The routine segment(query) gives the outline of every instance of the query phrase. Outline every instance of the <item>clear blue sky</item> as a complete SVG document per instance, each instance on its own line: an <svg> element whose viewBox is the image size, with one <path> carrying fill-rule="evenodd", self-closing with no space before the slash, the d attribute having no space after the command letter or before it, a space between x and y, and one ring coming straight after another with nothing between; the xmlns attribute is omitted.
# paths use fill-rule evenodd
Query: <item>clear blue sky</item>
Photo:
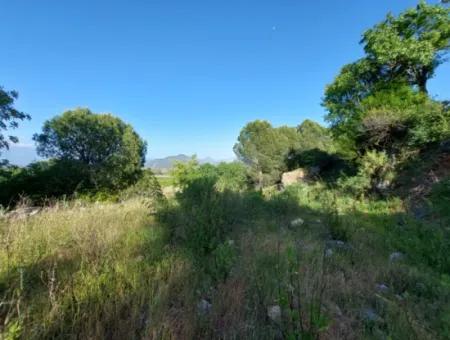
<svg viewBox="0 0 450 340"><path fill-rule="evenodd" d="M187 0L129 1L79 0L75 1L47 0L2 0L0 25L2 48L0 55L0 84L7 89L16 89L21 94L16 107L32 115L32 121L21 124L16 133L24 147L32 143L31 136L39 130L45 120L76 106L90 107L94 112L110 112L130 123L149 144L148 158L184 153L221 159L233 157L232 147L241 128L246 122L256 119L267 119L275 125L296 125L306 118L322 122L324 111L320 104L325 85L330 82L342 66L362 56L362 50L358 43L363 31L383 19L388 10L396 13L418 2L411 0L345 0L249 0L203 1ZM450 94L450 68L448 64L439 68L435 79L430 82L430 93L442 99Z"/></svg>

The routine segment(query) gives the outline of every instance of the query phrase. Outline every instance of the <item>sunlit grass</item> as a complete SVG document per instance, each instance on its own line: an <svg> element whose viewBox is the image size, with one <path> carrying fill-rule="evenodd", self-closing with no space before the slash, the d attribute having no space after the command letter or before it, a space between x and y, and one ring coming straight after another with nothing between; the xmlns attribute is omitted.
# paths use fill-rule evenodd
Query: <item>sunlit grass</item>
<svg viewBox="0 0 450 340"><path fill-rule="evenodd" d="M146 207L137 200L119 204L99 204L88 206L54 207L32 217L20 220L0 220L0 235L2 246L0 250L0 293L1 300L0 317L2 337L41 338L109 338L133 338L148 331L150 315L157 309L163 308L170 288L189 274L189 264L174 252L165 252L165 236L162 229L154 225Z"/></svg>

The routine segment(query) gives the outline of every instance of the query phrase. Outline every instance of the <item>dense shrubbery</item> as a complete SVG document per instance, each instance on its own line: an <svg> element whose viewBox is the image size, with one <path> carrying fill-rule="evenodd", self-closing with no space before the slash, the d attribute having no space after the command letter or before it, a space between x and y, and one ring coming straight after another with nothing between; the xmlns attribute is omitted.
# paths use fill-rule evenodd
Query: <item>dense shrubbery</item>
<svg viewBox="0 0 450 340"><path fill-rule="evenodd" d="M48 199L60 198L66 196L71 196L77 191L81 192L89 189L89 184L87 181L87 173L85 167L77 162L66 160L52 160L33 163L23 168L12 166L5 166L0 169L0 204L4 206L12 206L22 197L27 197L32 200L35 204L42 204Z"/></svg>
<svg viewBox="0 0 450 340"><path fill-rule="evenodd" d="M80 197L91 200L113 200L118 198L119 192L131 186L130 192L137 189L135 183L140 180L140 186L144 182L156 183L149 172L143 175L142 168L145 160L146 144L137 134L130 125L111 115L94 114L87 109L77 109L72 111L68 111L57 117L45 122L42 133L35 135L34 139L37 143L38 153L51 159L46 161L35 162L23 168L5 165L0 166L0 204L4 206L13 206L21 197L26 196L35 204L41 204L48 200L64 197L72 197L75 193Z"/></svg>

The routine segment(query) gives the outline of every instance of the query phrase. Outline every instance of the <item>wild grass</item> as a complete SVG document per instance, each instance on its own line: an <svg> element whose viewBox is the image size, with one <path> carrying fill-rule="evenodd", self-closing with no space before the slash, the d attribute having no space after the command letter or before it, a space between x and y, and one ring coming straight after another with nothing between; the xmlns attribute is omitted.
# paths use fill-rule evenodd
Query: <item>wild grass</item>
<svg viewBox="0 0 450 340"><path fill-rule="evenodd" d="M40 339L45 338L133 338L150 334L148 329L158 319L152 315L163 307L172 288L185 281L190 272L188 263L175 252L166 252L164 231L153 223L146 206L136 200L120 204L97 204L86 206L52 207L35 216L20 220L10 220L4 219L0 221L0 237L2 245L0 249L0 326L2 338Z"/></svg>
<svg viewBox="0 0 450 340"><path fill-rule="evenodd" d="M440 224L418 220L408 215L401 199L380 200L356 199L318 184L293 186L280 193L239 192L219 191L208 180L179 193L158 212L157 219L150 215L148 205L137 199L119 203L85 204L58 204L26 219L0 219L0 299L1 338L15 339L70 338L113 339L188 339L201 338L224 339L353 339L370 338L415 339L446 339L450 333L450 281L448 275L448 237ZM392 260L393 253L402 255Z"/></svg>

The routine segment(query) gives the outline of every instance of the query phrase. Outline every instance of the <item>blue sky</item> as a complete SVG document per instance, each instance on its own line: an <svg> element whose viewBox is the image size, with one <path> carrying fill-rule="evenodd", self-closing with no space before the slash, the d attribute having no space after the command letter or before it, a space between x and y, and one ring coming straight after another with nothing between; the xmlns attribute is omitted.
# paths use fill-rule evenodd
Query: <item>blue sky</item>
<svg viewBox="0 0 450 340"><path fill-rule="evenodd" d="M296 125L306 118L322 122L324 111L320 104L324 88L339 71L340 67L362 56L362 50L358 43L363 31L383 19L388 10L397 13L418 3L411 0L340 0L244 0L210 1L162 0L158 1L116 0L41 1L19 0L10 1L2 0L1 5L2 52L0 56L0 86L20 92L16 107L32 115L32 120L21 124L17 131L21 144L10 152L10 158L29 161L33 133L38 132L45 120L74 107L88 107L95 112L110 112L130 123L149 144L148 158L184 153L223 159L233 157L232 147L241 128L246 122L256 119L267 119L275 125ZM450 93L450 67L448 63L439 68L429 87L431 93L441 99Z"/></svg>

